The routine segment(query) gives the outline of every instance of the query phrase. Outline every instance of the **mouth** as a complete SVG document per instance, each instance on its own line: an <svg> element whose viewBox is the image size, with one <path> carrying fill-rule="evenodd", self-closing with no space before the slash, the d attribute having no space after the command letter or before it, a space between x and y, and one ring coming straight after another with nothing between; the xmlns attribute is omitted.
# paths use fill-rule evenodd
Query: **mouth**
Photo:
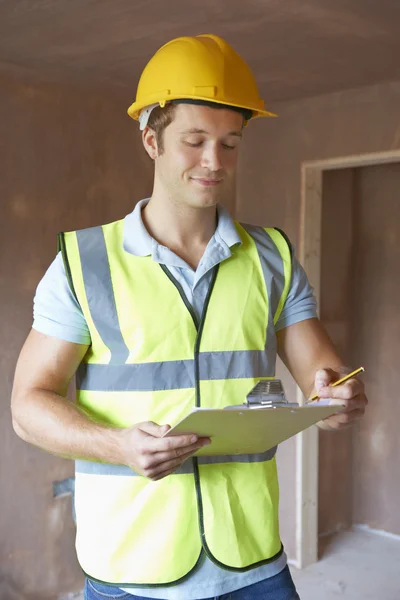
<svg viewBox="0 0 400 600"><path fill-rule="evenodd" d="M200 178L192 177L191 179L200 185L204 187L213 187L219 185L223 180L221 179L217 179L219 180L214 179Z"/></svg>

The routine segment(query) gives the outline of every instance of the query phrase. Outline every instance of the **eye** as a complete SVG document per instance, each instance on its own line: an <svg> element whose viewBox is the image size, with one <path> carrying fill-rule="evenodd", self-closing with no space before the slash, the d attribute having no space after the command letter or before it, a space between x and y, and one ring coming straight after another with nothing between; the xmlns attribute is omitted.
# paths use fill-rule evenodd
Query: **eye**
<svg viewBox="0 0 400 600"><path fill-rule="evenodd" d="M202 144L202 142L195 142L197 143L185 141L183 143L188 146L191 147L196 148L201 146Z"/></svg>
<svg viewBox="0 0 400 600"><path fill-rule="evenodd" d="M237 147L236 146L232 146L227 144L222 144L223 147L228 150L233 150Z"/></svg>

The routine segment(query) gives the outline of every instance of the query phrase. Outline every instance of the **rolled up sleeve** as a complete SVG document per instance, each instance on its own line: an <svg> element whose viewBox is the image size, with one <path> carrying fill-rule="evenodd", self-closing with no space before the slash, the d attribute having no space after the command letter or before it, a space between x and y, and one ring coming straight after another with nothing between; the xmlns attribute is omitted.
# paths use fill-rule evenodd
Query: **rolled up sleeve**
<svg viewBox="0 0 400 600"><path fill-rule="evenodd" d="M33 329L41 333L74 343L89 345L91 341L90 333L80 306L70 289L65 271L61 253L58 253L55 259L38 285L34 299L33 316Z"/></svg>
<svg viewBox="0 0 400 600"><path fill-rule="evenodd" d="M280 316L275 326L275 331L278 331L296 323L304 320L317 317L317 304L313 289L308 280L306 273L293 252L292 267L292 276L291 283L287 298Z"/></svg>

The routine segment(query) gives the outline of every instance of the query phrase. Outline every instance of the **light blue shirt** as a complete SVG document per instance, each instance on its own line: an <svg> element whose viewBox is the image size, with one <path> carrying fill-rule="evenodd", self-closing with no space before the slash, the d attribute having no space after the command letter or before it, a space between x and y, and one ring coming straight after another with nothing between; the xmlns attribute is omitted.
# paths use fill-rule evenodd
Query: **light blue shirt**
<svg viewBox="0 0 400 600"><path fill-rule="evenodd" d="M213 267L230 257L235 248L241 241L230 215L223 207L218 206L218 226L205 251L196 270L192 269L187 263L167 248L157 243L146 230L141 217L141 210L149 200L142 200L124 220L124 250L136 256L152 256L153 260L168 267L172 274L181 285L199 320L211 279ZM68 341L83 344L90 344L91 340L89 330L81 309L70 289L65 272L61 254L59 253L38 285L34 302L34 319L33 328L41 333ZM200 563L187 579L173 586L151 588L147 587L125 589L133 594L150 598L161 598L167 600L198 600L222 595L253 584L277 574L286 566L286 556L284 552L275 562L241 573L221 569L203 554ZM303 320L316 317L316 301L304 271L293 255L292 266L292 279L290 289L280 317L276 325L276 331Z"/></svg>

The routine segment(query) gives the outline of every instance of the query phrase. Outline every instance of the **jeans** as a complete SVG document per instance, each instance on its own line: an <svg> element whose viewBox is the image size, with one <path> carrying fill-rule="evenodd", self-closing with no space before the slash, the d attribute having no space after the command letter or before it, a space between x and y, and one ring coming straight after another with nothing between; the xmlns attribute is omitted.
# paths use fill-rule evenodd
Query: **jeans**
<svg viewBox="0 0 400 600"><path fill-rule="evenodd" d="M288 567L286 566L281 572L274 576L257 583L217 597L206 599L207 600L300 600L294 584ZM123 591L115 587L101 584L90 580L86 580L84 600L146 600L146 597L134 595L134 588L132 588L132 594Z"/></svg>

